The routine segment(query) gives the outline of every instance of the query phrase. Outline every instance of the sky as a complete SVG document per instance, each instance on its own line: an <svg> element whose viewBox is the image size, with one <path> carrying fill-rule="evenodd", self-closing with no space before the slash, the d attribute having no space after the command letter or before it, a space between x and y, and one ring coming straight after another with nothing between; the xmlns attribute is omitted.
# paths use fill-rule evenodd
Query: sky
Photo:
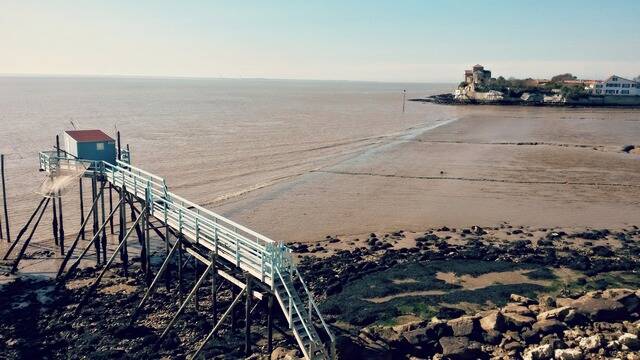
<svg viewBox="0 0 640 360"><path fill-rule="evenodd" d="M477 63L485 65L495 76L544 78L560 73L571 72L580 77L601 79L613 74L629 77L640 76L640 0L597 1L551 0L483 0L431 0L362 1L358 0L172 1L155 0L63 1L0 0L0 74L95 75L213 77L385 81L400 82L460 82L464 70Z"/></svg>

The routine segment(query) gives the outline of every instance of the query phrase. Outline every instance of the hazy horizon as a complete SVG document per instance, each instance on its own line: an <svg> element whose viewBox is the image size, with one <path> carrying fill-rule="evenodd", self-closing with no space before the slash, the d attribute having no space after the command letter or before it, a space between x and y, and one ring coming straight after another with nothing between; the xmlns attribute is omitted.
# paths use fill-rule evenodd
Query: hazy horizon
<svg viewBox="0 0 640 360"><path fill-rule="evenodd" d="M41 3L34 1L2 1L4 11L0 15L0 41L3 45L3 55L0 59L0 72L4 76L64 76L261 79L442 83L455 83L461 80L464 70L477 63L485 65L495 76L545 78L561 73L570 72L582 78L602 79L612 74L630 78L640 75L640 40L637 34L637 16L640 12L640 2L628 0L608 4L603 8L600 2L571 0L562 2L524 1L517 2L497 1L488 3L403 1L370 3L361 1L341 2L336 1L295 3L280 1L269 3L251 1L242 3L190 1L185 3L140 1L134 3L119 1L104 3L93 1L78 3L60 0Z"/></svg>

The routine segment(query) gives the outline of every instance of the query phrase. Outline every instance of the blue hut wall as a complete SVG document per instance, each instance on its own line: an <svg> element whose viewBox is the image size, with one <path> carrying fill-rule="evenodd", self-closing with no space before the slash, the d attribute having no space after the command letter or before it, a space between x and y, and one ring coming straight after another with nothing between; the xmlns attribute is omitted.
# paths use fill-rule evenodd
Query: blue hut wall
<svg viewBox="0 0 640 360"><path fill-rule="evenodd" d="M100 160L109 162L115 164L116 155L115 142L111 141L103 141L99 142L77 142L77 156L79 159L83 159L100 161Z"/></svg>

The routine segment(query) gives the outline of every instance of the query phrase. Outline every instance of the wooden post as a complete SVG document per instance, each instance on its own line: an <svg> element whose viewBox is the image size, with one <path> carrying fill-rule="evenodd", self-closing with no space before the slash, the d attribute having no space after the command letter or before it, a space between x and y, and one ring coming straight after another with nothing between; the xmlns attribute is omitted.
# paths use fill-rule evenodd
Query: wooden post
<svg viewBox="0 0 640 360"><path fill-rule="evenodd" d="M268 330L267 339L268 344L267 351L270 355L273 351L273 306L274 298L273 294L270 293L268 296L268 300L267 329Z"/></svg>
<svg viewBox="0 0 640 360"><path fill-rule="evenodd" d="M212 311L214 324L218 322L217 303L217 270L214 264L213 273L212 271L211 295ZM215 254L211 253L210 258L211 263L215 264L216 260Z"/></svg>
<svg viewBox="0 0 640 360"><path fill-rule="evenodd" d="M59 228L59 242L61 254L64 255L64 226L62 206L62 202L61 189L58 192L58 208L59 222L58 220ZM59 135L56 135L56 146L57 156L60 157L60 144Z"/></svg>
<svg viewBox="0 0 640 360"><path fill-rule="evenodd" d="M6 188L4 158L4 154L0 154L0 173L2 184L3 205L4 211L4 216L7 242L11 242L10 229L10 225L9 220L7 203Z"/></svg>
<svg viewBox="0 0 640 360"><path fill-rule="evenodd" d="M19 263L23 256L25 251L29 244L47 207L50 199L47 199L43 206L33 227L28 237L25 241L10 271L11 274L15 273L18 267Z"/></svg>
<svg viewBox="0 0 640 360"><path fill-rule="evenodd" d="M54 196L52 199L52 227L54 239L55 246L59 245L58 236L59 233L58 228L58 219L57 215L56 200Z"/></svg>
<svg viewBox="0 0 640 360"><path fill-rule="evenodd" d="M198 278L200 265L199 260L196 258L194 258L195 263L194 272L194 278ZM199 310L199 301L198 292L197 289L193 297L194 301L194 306L197 313Z"/></svg>
<svg viewBox="0 0 640 360"><path fill-rule="evenodd" d="M82 175L79 179L79 190L80 210L80 222L82 225L85 221L84 206L83 183L83 179ZM85 229L83 226L80 231L81 237L84 241L85 239Z"/></svg>
<svg viewBox="0 0 640 360"><path fill-rule="evenodd" d="M118 239L120 244L123 240L123 237L126 231L126 207L124 203L126 200L126 188L124 184L123 184L119 193L120 199L122 203L119 214L120 215L119 222L119 234ZM121 248L121 260L123 264L123 269L125 277L128 277L128 248L125 246Z"/></svg>
<svg viewBox="0 0 640 360"><path fill-rule="evenodd" d="M182 274L183 258L183 248L181 240L180 243L178 250L178 261L177 265L178 287L178 292L180 301L184 300L183 299L183 278Z"/></svg>
<svg viewBox="0 0 640 360"><path fill-rule="evenodd" d="M231 326L232 332L236 332L237 328L237 321L236 312L234 308L231 313ZM232 285L231 288L231 297L233 298L237 295L237 291L235 285Z"/></svg>
<svg viewBox="0 0 640 360"><path fill-rule="evenodd" d="M109 211L110 213L113 209L113 187L110 183L109 185ZM110 221L110 234L113 235L114 235L114 224L113 217Z"/></svg>
<svg viewBox="0 0 640 360"><path fill-rule="evenodd" d="M101 201L101 223L105 223L106 219L105 208L105 201L104 192L105 182L101 180L101 189L104 189L102 190L100 195ZM106 262L107 256L107 246L106 227L102 226L101 243L102 250L103 254L102 257ZM111 208L110 213L113 212Z"/></svg>
<svg viewBox="0 0 640 360"><path fill-rule="evenodd" d="M95 172L94 173L91 180L93 205L94 207L92 210L93 230L92 232L94 238L98 231L98 208L97 188ZM94 243L96 254L96 262L98 266L100 263L100 258L101 252L100 245L100 241L95 241Z"/></svg>
<svg viewBox="0 0 640 360"><path fill-rule="evenodd" d="M251 287L252 281L251 275L247 272L245 273L246 283L246 292L245 290L246 295L245 314L245 356L249 356L251 352L251 307L252 291Z"/></svg>

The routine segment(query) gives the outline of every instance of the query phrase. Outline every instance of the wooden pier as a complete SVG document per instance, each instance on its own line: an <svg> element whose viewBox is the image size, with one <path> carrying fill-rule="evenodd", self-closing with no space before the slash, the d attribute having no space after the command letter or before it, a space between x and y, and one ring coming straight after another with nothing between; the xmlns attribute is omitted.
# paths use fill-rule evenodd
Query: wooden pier
<svg viewBox="0 0 640 360"><path fill-rule="evenodd" d="M31 226L30 234L24 240L12 268L14 273L51 199L54 216L52 227L64 258L57 274L57 280L62 283L79 267L81 261L93 246L98 263L103 264L101 271L82 298L75 311L77 316L93 296L99 296L96 290L105 274L118 260L127 276L129 261L127 242L134 233L141 245L141 267L144 272L147 286L144 296L131 313L129 325L133 325L145 312L145 305L161 281L169 288L172 278L167 268L177 268L178 285L174 290L181 294L182 304L161 333L159 343L166 336L192 301L197 307L197 291L208 279L211 284L211 301L215 325L191 355L190 359L201 358L204 350L227 318L232 317L231 324L235 326L236 307L245 302L245 354L251 355L250 335L254 304L264 300L268 305L268 350L272 350L273 303L280 308L305 359L335 359L335 338L322 316L300 273L294 264L291 252L286 246L170 192L165 179L129 164L131 157L128 150L121 147L118 133L117 156L115 163L78 158L56 147L55 151L44 151L39 154L40 170L53 177L67 169L87 168L82 176L91 180L92 202L86 214L84 204L80 202L81 226L72 242L65 249L61 199L43 198L31 217L5 255L6 260ZM203 269L192 288L183 295L182 264L187 256ZM223 280L232 286L234 296L231 305L218 316L217 293ZM163 243L154 245L165 249L161 266L154 270L150 260L151 239L159 239ZM107 254L106 231L118 234L118 245L111 254ZM79 249L80 238L90 237ZM118 219L119 228L114 229L114 218ZM131 222L127 222L127 207L131 216ZM91 222L92 232L85 229ZM83 191L81 176L79 191ZM105 194L109 201L106 209ZM150 237L151 230L157 237Z"/></svg>

